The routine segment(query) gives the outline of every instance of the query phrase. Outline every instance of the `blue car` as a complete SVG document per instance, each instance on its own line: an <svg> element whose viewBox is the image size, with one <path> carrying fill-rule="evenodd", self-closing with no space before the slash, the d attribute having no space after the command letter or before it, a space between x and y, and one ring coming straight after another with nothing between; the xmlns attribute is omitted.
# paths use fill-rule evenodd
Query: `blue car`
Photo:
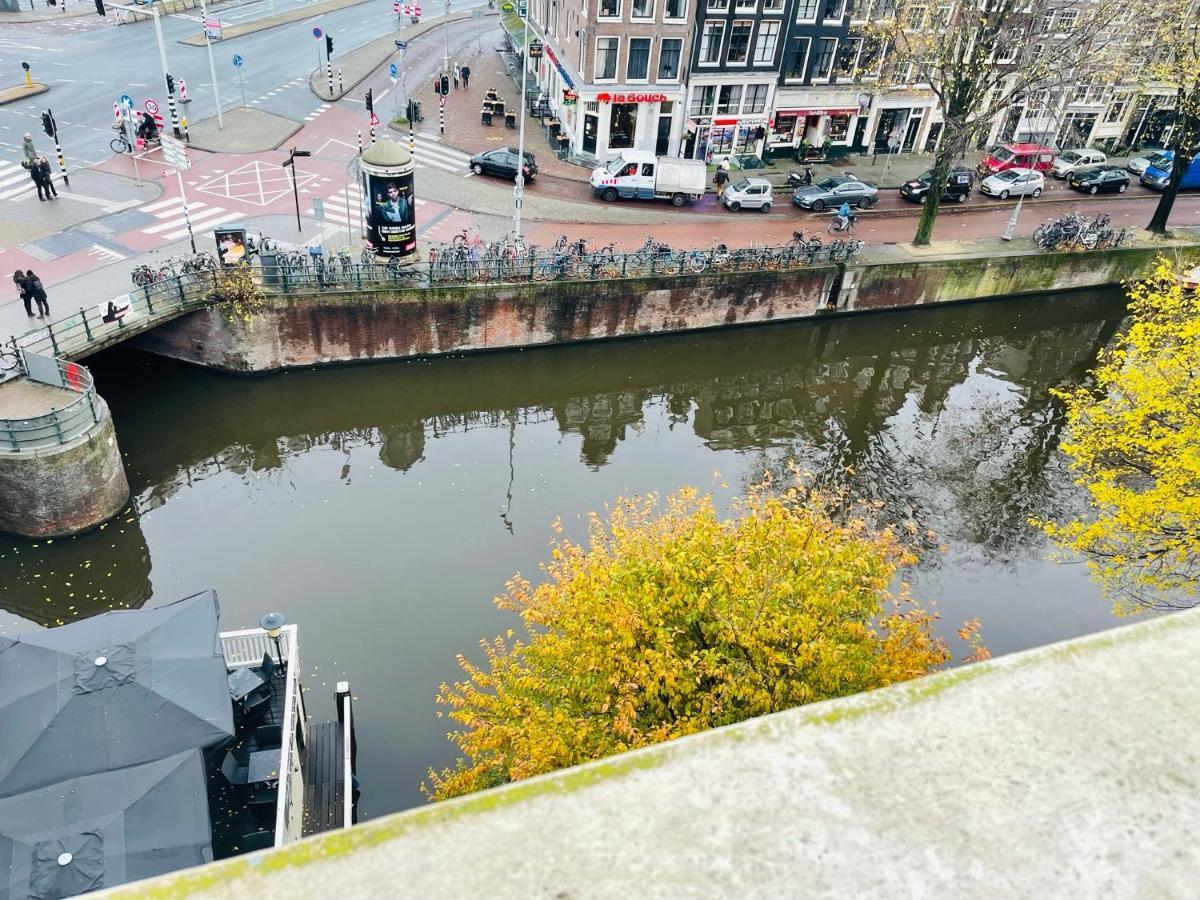
<svg viewBox="0 0 1200 900"><path fill-rule="evenodd" d="M1140 180L1142 184L1154 190L1163 191L1169 183L1171 171L1169 163L1163 162L1164 168L1150 166L1142 175ZM1192 158L1180 185L1180 190L1200 188L1200 152Z"/></svg>

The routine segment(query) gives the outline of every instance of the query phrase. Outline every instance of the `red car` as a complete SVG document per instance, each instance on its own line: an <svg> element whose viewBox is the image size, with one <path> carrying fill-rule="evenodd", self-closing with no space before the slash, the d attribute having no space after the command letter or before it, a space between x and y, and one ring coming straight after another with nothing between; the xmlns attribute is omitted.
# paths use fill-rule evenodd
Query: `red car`
<svg viewBox="0 0 1200 900"><path fill-rule="evenodd" d="M977 170L981 179L1012 168L1024 168L1047 173L1054 163L1055 155L1052 149L1043 145L1028 143L1015 143L994 146L979 162Z"/></svg>

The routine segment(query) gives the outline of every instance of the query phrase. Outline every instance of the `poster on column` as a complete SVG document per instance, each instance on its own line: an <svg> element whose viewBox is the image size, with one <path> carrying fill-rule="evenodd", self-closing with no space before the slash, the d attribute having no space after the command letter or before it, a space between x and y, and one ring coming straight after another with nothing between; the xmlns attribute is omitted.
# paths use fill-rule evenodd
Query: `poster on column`
<svg viewBox="0 0 1200 900"><path fill-rule="evenodd" d="M368 246L381 256L404 256L415 252L416 246L415 205L413 191L413 174L411 170L397 174L385 174L363 171L362 178Z"/></svg>

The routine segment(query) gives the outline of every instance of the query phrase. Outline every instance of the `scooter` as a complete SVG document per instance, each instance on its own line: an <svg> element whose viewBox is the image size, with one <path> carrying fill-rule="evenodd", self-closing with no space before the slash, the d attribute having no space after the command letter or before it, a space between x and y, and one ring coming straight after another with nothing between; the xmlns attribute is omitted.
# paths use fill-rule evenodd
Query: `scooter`
<svg viewBox="0 0 1200 900"><path fill-rule="evenodd" d="M810 166L805 165L803 174L796 171L789 172L787 176L787 183L789 187L799 187L812 185L813 179L813 172Z"/></svg>

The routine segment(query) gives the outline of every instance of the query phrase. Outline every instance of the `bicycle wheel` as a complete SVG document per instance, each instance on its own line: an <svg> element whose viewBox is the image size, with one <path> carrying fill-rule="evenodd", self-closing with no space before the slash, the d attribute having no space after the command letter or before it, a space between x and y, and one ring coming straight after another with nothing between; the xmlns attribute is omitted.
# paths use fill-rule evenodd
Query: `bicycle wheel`
<svg viewBox="0 0 1200 900"><path fill-rule="evenodd" d="M120 138L115 138L110 141L110 148L113 152L120 153L126 153L130 151L130 145L124 140Z"/></svg>
<svg viewBox="0 0 1200 900"><path fill-rule="evenodd" d="M700 251L694 251L687 255L686 262L687 268L694 273L701 273L707 268L708 264L707 255Z"/></svg>

